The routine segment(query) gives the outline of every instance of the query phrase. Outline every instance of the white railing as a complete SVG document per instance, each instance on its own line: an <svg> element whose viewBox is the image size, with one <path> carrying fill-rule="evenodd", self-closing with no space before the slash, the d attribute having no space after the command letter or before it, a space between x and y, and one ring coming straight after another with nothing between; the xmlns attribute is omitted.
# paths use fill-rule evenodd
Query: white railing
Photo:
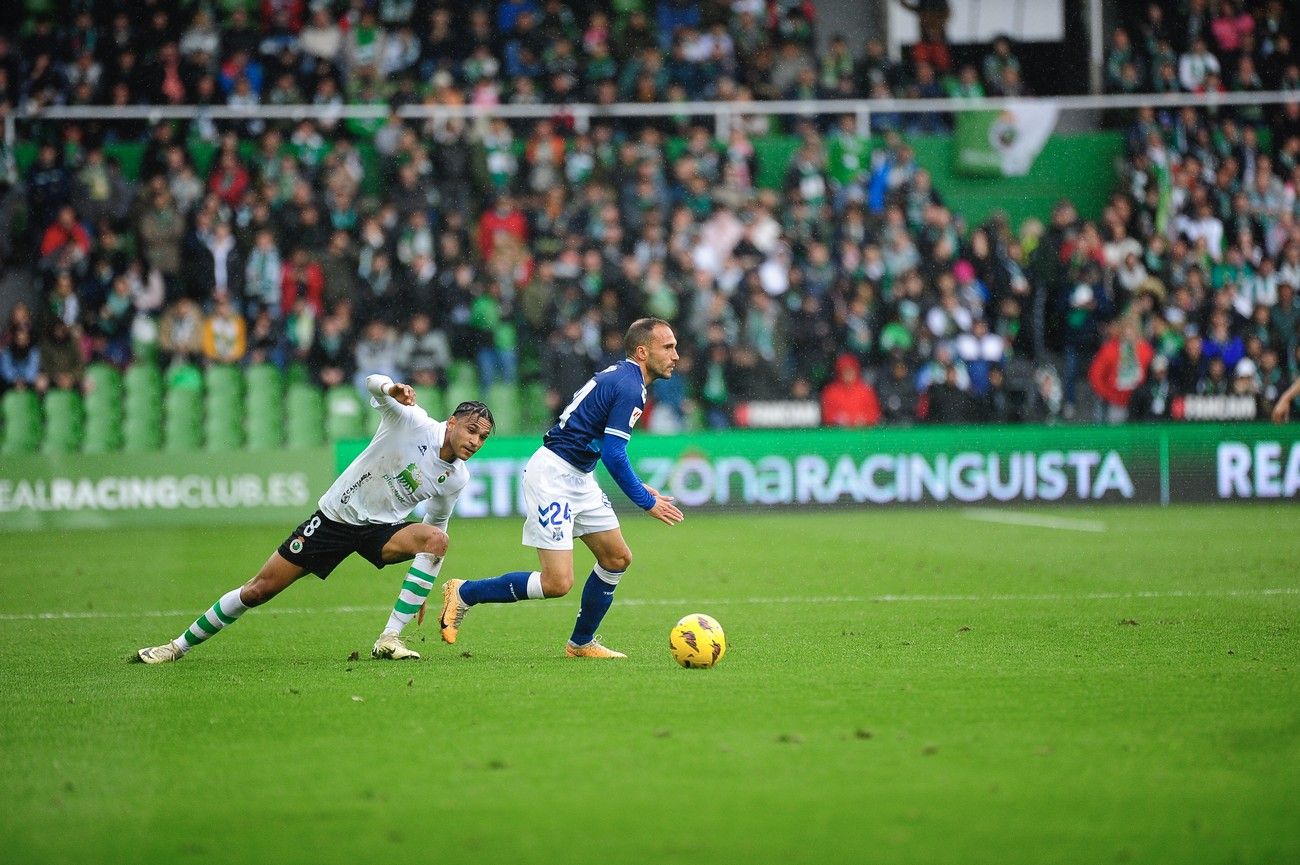
<svg viewBox="0 0 1300 865"><path fill-rule="evenodd" d="M1215 108L1300 102L1300 90L1209 94L1151 94L994 98L803 100L752 101L744 102L618 103L606 106L591 103L481 106L411 105L398 109L398 116L409 119L425 119L499 117L509 119L572 117L577 129L585 131L593 119L642 117L714 116L716 137L725 138L733 118L758 115L854 115L859 133L866 136L873 113L955 113L976 110L1001 110L1011 106L1037 103L1050 104L1061 110L1097 110L1148 107L1162 108L1193 107ZM386 104L329 105L302 104L298 105L228 106L55 106L10 113L5 117L5 139L13 144L15 121L139 120L190 119L236 120L373 119L386 117L390 109Z"/></svg>

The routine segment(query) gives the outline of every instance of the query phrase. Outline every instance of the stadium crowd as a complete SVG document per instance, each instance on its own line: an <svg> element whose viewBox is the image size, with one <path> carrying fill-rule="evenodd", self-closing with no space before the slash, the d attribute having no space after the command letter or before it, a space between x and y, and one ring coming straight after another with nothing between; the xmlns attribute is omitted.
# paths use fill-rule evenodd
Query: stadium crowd
<svg viewBox="0 0 1300 865"><path fill-rule="evenodd" d="M313 118L291 123L256 119L22 124L39 147L25 170L11 151L0 154L0 254L9 267L29 267L42 286L36 306L15 305L0 337L0 388L76 388L88 360L303 364L326 387L379 371L422 385L439 385L454 361L474 363L481 386L539 379L554 410L598 367L619 357L625 323L643 314L673 321L684 352L677 377L655 383L652 427L729 426L740 402L821 399L825 423L1004 422L1168 416L1177 395L1251 393L1263 404L1298 374L1300 105L1140 112L1127 116L1127 156L1118 188L1099 220L1083 220L1067 200L1041 222L967 224L917 162L905 136L947 129L944 115L873 116L873 142L859 138L852 116L804 120L767 117L756 103L775 98L1026 93L1011 41L999 38L981 64L954 68L940 30L895 63L876 39L854 51L839 37L815 52L816 8L806 0L455 3L430 0L329 3L224 0L216 4L72 2L0 38L0 112L60 104L315 104ZM1299 87L1285 3L1150 3L1137 38L1117 30L1106 65L1109 88L1159 89L1175 56L1179 90L1223 86L1209 69L1256 70L1258 86ZM601 121L579 130L568 115L524 122L485 118L494 104L692 100L755 101L721 141L699 117ZM470 121L341 120L332 107L368 103L479 105L485 116ZM782 131L801 141L779 189L760 186L756 141ZM120 142L144 142L137 176L109 152Z"/></svg>

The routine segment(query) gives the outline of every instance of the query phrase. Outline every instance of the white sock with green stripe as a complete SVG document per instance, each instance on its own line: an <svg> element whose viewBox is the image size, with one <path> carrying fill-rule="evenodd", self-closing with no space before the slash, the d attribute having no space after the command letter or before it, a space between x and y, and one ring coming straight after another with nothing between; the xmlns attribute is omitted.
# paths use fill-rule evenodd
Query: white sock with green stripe
<svg viewBox="0 0 1300 865"><path fill-rule="evenodd" d="M184 653L213 636L227 625L232 624L245 612L249 609L240 598L240 588L236 588L225 594L208 610L192 624L174 641Z"/></svg>
<svg viewBox="0 0 1300 865"><path fill-rule="evenodd" d="M384 633L400 634L405 625L416 615L429 596L443 563L443 558L424 553L417 555L407 573L387 624L384 629Z"/></svg>

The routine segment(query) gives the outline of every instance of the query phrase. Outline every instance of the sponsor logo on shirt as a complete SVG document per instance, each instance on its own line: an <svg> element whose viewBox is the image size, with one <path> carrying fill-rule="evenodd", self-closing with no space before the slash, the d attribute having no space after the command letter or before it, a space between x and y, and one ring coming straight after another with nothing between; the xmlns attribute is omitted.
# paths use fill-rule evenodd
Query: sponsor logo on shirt
<svg viewBox="0 0 1300 865"><path fill-rule="evenodd" d="M340 503L346 505L354 494L358 491L360 487L372 477L371 472L366 472L355 482L342 493L340 497Z"/></svg>
<svg viewBox="0 0 1300 865"><path fill-rule="evenodd" d="M414 497L416 491L424 481L424 477L415 463L407 463L407 467L393 475L382 476L395 496L401 499Z"/></svg>
<svg viewBox="0 0 1300 865"><path fill-rule="evenodd" d="M409 463L407 467L396 475L394 479L404 487L410 494L414 494L423 481L422 474L415 463Z"/></svg>

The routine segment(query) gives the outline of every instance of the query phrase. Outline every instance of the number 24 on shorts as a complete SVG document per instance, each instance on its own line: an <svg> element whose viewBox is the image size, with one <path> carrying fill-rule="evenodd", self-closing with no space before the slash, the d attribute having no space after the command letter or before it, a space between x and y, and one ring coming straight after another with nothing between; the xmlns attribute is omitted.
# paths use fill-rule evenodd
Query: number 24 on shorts
<svg viewBox="0 0 1300 865"><path fill-rule="evenodd" d="M538 508L539 523L543 526L552 525L558 527L571 520L572 513L569 505L566 501L561 509L561 502L554 502Z"/></svg>

